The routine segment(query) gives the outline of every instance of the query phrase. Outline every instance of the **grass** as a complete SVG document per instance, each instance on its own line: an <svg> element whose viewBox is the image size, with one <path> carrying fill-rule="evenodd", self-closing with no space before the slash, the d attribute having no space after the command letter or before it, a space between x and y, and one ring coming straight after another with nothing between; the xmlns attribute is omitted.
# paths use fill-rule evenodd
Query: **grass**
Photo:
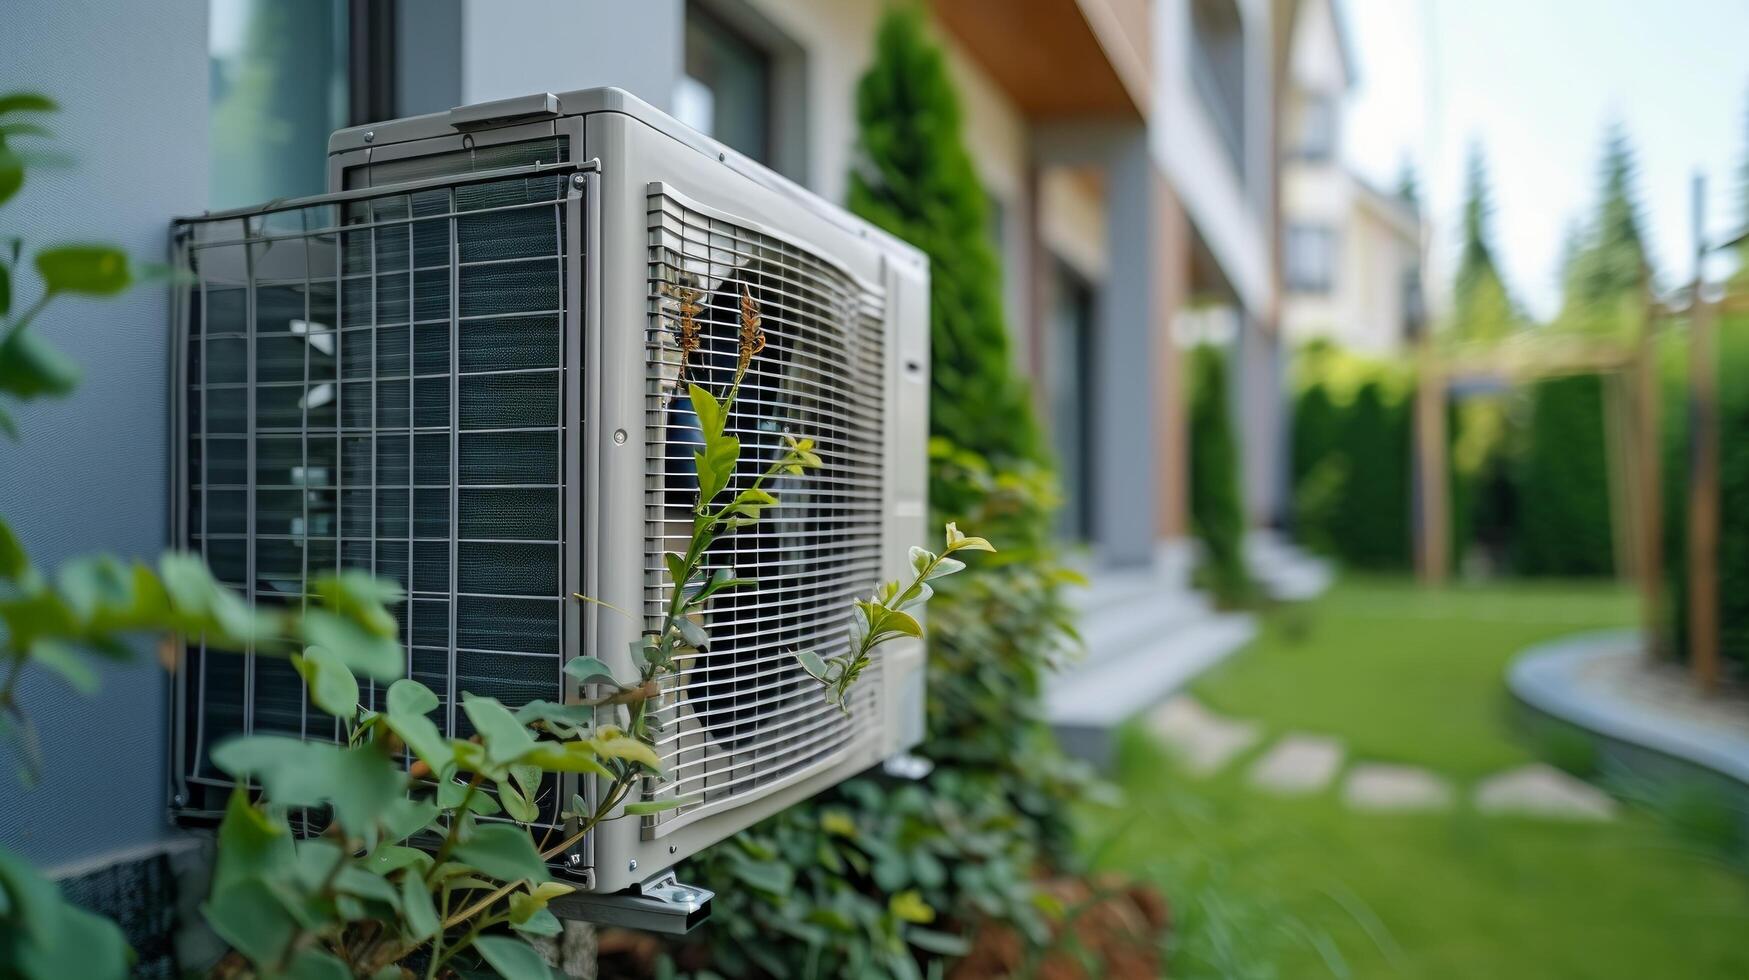
<svg viewBox="0 0 1749 980"><path fill-rule="evenodd" d="M1481 816L1467 806L1436 815L1372 815L1349 812L1332 791L1291 801L1257 794L1241 777L1260 747L1213 779L1188 778L1140 727L1122 735L1116 776L1130 798L1124 811L1089 814L1085 830L1098 864L1156 878L1173 902L1175 928L1169 976L1258 980L1334 977L1495 978L1749 977L1749 881L1703 849L1683 844L1651 814L1633 807L1609 824L1579 824ZM1501 667L1526 644L1562 633L1620 623L1631 607L1613 590L1586 586L1517 586L1423 595L1392 581L1347 582L1313 607L1300 626L1279 618L1224 670L1205 679L1197 691L1222 710L1263 720L1273 730L1303 729L1339 735L1359 756L1403 760L1436 769L1460 781L1528 759L1505 720Z"/></svg>
<svg viewBox="0 0 1749 980"><path fill-rule="evenodd" d="M1194 685L1196 695L1218 711L1261 719L1274 732L1297 729L1343 735L1355 755L1427 766L1460 777L1474 778L1527 761L1530 755L1503 723L1508 705L1503 679L1506 663L1529 645L1567 633L1630 625L1635 614L1632 596L1613 585L1526 583L1456 588L1430 594L1401 579L1368 579L1343 583L1310 608L1279 613L1268 620L1258 643Z"/></svg>

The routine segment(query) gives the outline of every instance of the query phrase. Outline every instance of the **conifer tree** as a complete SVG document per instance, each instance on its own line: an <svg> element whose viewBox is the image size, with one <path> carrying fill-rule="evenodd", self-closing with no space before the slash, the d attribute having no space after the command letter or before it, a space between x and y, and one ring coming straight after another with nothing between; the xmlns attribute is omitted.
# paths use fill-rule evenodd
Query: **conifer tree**
<svg viewBox="0 0 1749 980"><path fill-rule="evenodd" d="M1564 272L1564 299L1561 319L1569 324L1606 331L1620 326L1624 302L1631 304L1650 281L1650 270L1643 241L1638 205L1634 191L1635 163L1626 131L1617 123L1607 130L1599 170L1599 194L1597 208Z"/></svg>
<svg viewBox="0 0 1749 980"><path fill-rule="evenodd" d="M879 28L873 63L858 86L859 160L850 180L849 209L923 250L930 257L932 357L931 432L984 455L997 464L1038 457L1041 442L1028 395L1014 368L1001 303L997 258L987 230L987 202L962 139L960 107L940 49L928 38L921 10L899 5L885 15Z"/></svg>
<svg viewBox="0 0 1749 980"><path fill-rule="evenodd" d="M1520 319L1498 271L1492 249L1490 223L1492 208L1485 164L1480 147L1472 144L1468 157L1462 231L1463 237L1452 293L1451 330L1458 338L1468 340L1490 340L1499 338L1520 326Z"/></svg>

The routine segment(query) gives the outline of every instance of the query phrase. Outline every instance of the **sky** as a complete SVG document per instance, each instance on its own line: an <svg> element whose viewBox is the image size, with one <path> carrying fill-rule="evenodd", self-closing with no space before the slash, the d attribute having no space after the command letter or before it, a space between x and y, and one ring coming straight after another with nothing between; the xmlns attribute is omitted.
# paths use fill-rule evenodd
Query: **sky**
<svg viewBox="0 0 1749 980"><path fill-rule="evenodd" d="M1673 286L1692 277L1691 182L1696 171L1707 176L1707 225L1715 237L1744 223L1738 172L1749 143L1749 0L1339 0L1357 65L1343 133L1343 156L1358 173L1383 186L1393 187L1404 160L1414 163L1433 222L1429 256L1438 297L1456 252L1467 149L1472 142L1482 146L1491 178L1495 253L1513 294L1537 317L1550 317L1560 305L1559 261L1568 226L1588 219L1595 206L1600 151L1608 123L1620 122L1636 149L1641 222L1662 287Z"/></svg>

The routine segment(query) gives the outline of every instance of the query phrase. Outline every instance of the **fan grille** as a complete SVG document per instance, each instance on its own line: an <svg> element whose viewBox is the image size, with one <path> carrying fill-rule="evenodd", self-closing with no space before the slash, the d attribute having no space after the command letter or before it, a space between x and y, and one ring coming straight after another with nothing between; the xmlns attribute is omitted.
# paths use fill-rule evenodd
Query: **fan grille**
<svg viewBox="0 0 1749 980"><path fill-rule="evenodd" d="M669 594L662 554L686 550L696 490L692 454L700 439L684 383L699 383L721 398L736 373L742 299L756 303L767 342L748 368L726 428L742 442L742 461L729 490L742 488L782 454L782 435L813 438L824 466L801 477L782 477L765 484L782 502L757 523L720 539L706 555L706 569L729 568L758 585L715 596L703 620L712 640L671 678L656 717L662 726L659 745L667 778L648 798L689 802L646 819L646 832L657 833L742 802L831 765L875 736L880 710L878 665L858 684L847 714L828 704L792 656L801 647L829 656L846 648L851 598L871 593L880 574L883 474L884 365L882 292L804 247L692 202L667 187L652 185L649 201L650 250L647 403L647 546L645 613L649 629L658 629ZM681 362L678 289L700 290L699 347Z"/></svg>

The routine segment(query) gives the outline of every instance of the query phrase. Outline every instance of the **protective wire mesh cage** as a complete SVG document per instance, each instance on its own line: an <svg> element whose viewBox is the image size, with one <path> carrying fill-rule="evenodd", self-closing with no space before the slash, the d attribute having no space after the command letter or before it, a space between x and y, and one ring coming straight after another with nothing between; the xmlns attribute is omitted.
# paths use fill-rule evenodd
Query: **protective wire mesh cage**
<svg viewBox="0 0 1749 980"><path fill-rule="evenodd" d="M823 467L765 484L782 501L757 523L720 540L707 554L707 572L724 567L757 586L718 593L702 620L712 639L671 678L655 719L662 725L658 745L667 779L646 792L651 799L684 801L680 807L646 818L646 833L659 834L739 803L826 767L878 734L881 683L878 661L857 687L847 713L829 705L792 656L796 648L838 653L848 641L849 600L872 591L881 572L884 374L883 293L807 248L693 201L669 187L653 183L648 198L650 245L649 300L655 312L647 331L647 548L645 616L654 629L670 596L661 555L687 549L696 488L692 455L700 441L686 385L695 382L721 397L731 385L739 362L744 315L758 316L765 343L748 365L726 428L741 441L742 456L730 490L746 486L782 454L785 436L813 438Z"/></svg>
<svg viewBox="0 0 1749 980"><path fill-rule="evenodd" d="M407 672L442 700L432 719L449 735L473 734L458 706L463 693L495 696L512 706L536 699L563 700L563 604L576 584L567 571L567 542L577 537L561 501L581 462L567 456L565 399L577 341L562 329L576 296L567 295L567 223L576 220L566 201L572 173L549 163L505 176L416 181L378 194L362 190L287 206L179 222L178 253L187 278L176 340L181 375L178 429L184 465L178 495L182 545L206 558L218 577L260 606L301 607L317 575L358 568L400 583L408 597L394 608L405 645ZM177 763L190 810L206 809L231 781L210 760L211 747L233 733L272 733L338 738L337 722L310 705L301 680L283 658L212 651L192 643L180 675ZM539 797L543 822L556 824L560 792L550 778ZM381 708L384 689L368 684L360 694L368 707Z"/></svg>

